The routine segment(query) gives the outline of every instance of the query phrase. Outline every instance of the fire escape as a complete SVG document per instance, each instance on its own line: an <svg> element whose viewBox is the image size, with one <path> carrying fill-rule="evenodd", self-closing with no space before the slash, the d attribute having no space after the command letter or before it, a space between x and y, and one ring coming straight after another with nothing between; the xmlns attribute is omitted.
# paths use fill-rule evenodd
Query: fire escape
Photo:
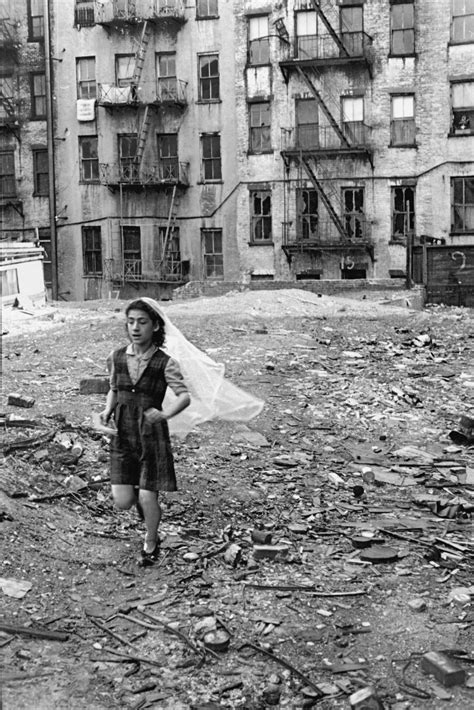
<svg viewBox="0 0 474 710"><path fill-rule="evenodd" d="M3 147L7 149L12 138L20 142L20 127L18 103L15 97L15 78L18 73L19 50L20 44L17 35L16 23L6 18L0 18L0 134ZM12 208L23 218L22 201L18 196L14 162L14 150L5 150L2 156L3 164L0 191L0 207L1 211Z"/></svg>
<svg viewBox="0 0 474 710"><path fill-rule="evenodd" d="M184 3L180 0L114 0L106 5L100 4L96 10L96 24L102 25L107 32L131 33L134 44L133 73L129 79L119 81L115 84L98 84L98 104L108 111L110 115L121 115L123 111L132 112L136 118L137 131L121 145L118 163L99 163L99 180L113 192L119 191L122 208L124 191L158 190L166 197L167 205L166 228L161 228L159 241L161 245L159 259L148 260L146 265L139 259L123 258L120 275L114 268L113 262L107 265L107 271L110 279L119 284L134 282L182 283L182 265L179 252L173 239L181 193L189 184L189 164L178 160L177 150L173 150L167 145L155 163L146 160L147 148L150 129L157 111L173 111L184 112L187 106L186 83L173 76L160 77L154 82L143 81L143 71L149 43L155 31L176 32L185 23ZM121 216L120 229L122 234L123 220Z"/></svg>
<svg viewBox="0 0 474 710"><path fill-rule="evenodd" d="M373 245L367 221L362 211L358 212L357 206L344 204L336 187L337 179L334 165L347 165L347 160L367 161L374 167L368 128L359 112L363 104L360 98L357 115L345 114L344 97L334 95L329 87L330 70L350 71L352 76L359 71L367 72L371 79L371 39L362 29L362 12L354 26L345 26L341 17L341 30L337 32L328 16L334 17L337 8L334 0L327 0L325 4L320 0L297 0L294 12L315 12L314 26L318 28L316 34L296 34L293 43L285 44L287 55L279 64L286 83L294 76L304 85L306 91L299 105L300 115L296 118L294 127L282 130L281 154L284 162L287 192L282 239L282 247L290 264L298 253L318 258L329 251L341 256L341 264L346 260L351 263L367 252L373 261ZM289 197L291 184L295 185L300 210L303 194L306 212L310 212L307 184L318 195L312 215L297 213L296 225L289 217ZM324 27L325 32L318 31Z"/></svg>

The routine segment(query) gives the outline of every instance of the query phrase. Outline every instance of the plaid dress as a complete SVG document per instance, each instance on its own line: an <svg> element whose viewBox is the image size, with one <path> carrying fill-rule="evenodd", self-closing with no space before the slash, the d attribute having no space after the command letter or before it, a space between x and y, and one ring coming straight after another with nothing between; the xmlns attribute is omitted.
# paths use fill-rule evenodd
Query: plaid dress
<svg viewBox="0 0 474 710"><path fill-rule="evenodd" d="M111 483L131 485L147 490L175 491L177 487L168 426L166 421L150 424L144 420L144 411L151 407L161 410L167 386L165 369L170 357L159 349L153 354L145 370L135 384L131 380L127 365L126 347L115 350L112 355L117 387L117 405L113 416L119 433L111 440Z"/></svg>

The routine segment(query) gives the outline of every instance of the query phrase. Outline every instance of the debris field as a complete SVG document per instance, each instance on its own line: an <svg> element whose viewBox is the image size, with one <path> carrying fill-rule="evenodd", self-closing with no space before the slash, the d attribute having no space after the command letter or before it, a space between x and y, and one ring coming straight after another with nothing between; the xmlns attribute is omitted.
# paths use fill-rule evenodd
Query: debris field
<svg viewBox="0 0 474 710"><path fill-rule="evenodd" d="M46 316L15 315L2 339L2 468L0 474L0 527L2 546L0 643L3 659L2 697L4 710L102 710L108 708L210 709L215 708L384 708L394 710L445 708L463 710L474 705L474 546L472 521L474 509L474 314L468 309L433 306L414 312L406 299L379 294L332 297L298 291L235 293L222 297L165 303L166 313L194 344L225 365L228 378L266 401L262 415L248 423L212 422L173 442L179 491L162 495L162 557L153 567L137 566L144 530L135 511L119 512L112 507L108 478L108 437L93 429L90 417L104 406L106 356L125 339L121 300L58 305Z"/></svg>

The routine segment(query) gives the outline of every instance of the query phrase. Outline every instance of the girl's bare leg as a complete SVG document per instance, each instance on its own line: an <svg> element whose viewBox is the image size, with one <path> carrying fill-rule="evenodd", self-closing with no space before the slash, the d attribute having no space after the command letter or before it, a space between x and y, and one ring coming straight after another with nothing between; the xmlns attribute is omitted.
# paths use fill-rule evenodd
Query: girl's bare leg
<svg viewBox="0 0 474 710"><path fill-rule="evenodd" d="M158 541L158 529L161 519L162 514L161 507L158 502L158 495L156 491L152 491L140 489L139 494L139 502L143 510L146 530L144 549L145 552L149 553L153 552Z"/></svg>
<svg viewBox="0 0 474 710"><path fill-rule="evenodd" d="M136 495L134 487L132 485L118 484L113 484L111 488L112 488L112 494L115 505L121 510L127 510L136 504Z"/></svg>

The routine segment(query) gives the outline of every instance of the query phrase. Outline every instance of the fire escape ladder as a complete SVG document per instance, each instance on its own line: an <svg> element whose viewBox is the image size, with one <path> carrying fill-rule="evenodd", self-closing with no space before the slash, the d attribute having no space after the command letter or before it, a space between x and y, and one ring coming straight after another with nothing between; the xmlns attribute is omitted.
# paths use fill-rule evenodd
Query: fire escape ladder
<svg viewBox="0 0 474 710"><path fill-rule="evenodd" d="M135 62L134 73L132 79L133 86L138 87L140 83L142 73L147 49L151 34L150 23L145 20L142 29L137 49L135 55Z"/></svg>
<svg viewBox="0 0 474 710"><path fill-rule="evenodd" d="M4 108L6 113L11 121L15 121L15 106L13 102L12 98L4 95L0 88L0 103Z"/></svg>
<svg viewBox="0 0 474 710"><path fill-rule="evenodd" d="M312 4L334 41L338 47L342 55L348 57L349 53L347 49L339 36L332 26L322 9L320 0L311 0Z"/></svg>
<svg viewBox="0 0 474 710"><path fill-rule="evenodd" d="M333 206L330 198L320 181L316 176L314 171L310 163L311 159L307 156L300 156L298 160L302 161L303 166L309 178L319 194L327 210L329 215L336 227L341 237L347 240L347 233L343 223Z"/></svg>
<svg viewBox="0 0 474 710"><path fill-rule="evenodd" d="M336 120L316 87L310 77L308 71L305 67L297 66L297 70L299 74L303 79L313 95L317 100L323 112L327 118L331 126L339 137L343 146L350 148L350 143Z"/></svg>
<svg viewBox="0 0 474 710"><path fill-rule="evenodd" d="M137 151L135 157L135 162L139 167L142 161L149 128L151 120L151 113L148 105L145 106L144 114L139 133L138 137L137 146Z"/></svg>
<svg viewBox="0 0 474 710"><path fill-rule="evenodd" d="M158 270L158 272L161 272L164 263L166 259L167 253L168 245L173 233L176 220L179 201L179 194L177 191L177 185L174 184L172 191L169 208L165 234L163 241L161 254L161 258Z"/></svg>

